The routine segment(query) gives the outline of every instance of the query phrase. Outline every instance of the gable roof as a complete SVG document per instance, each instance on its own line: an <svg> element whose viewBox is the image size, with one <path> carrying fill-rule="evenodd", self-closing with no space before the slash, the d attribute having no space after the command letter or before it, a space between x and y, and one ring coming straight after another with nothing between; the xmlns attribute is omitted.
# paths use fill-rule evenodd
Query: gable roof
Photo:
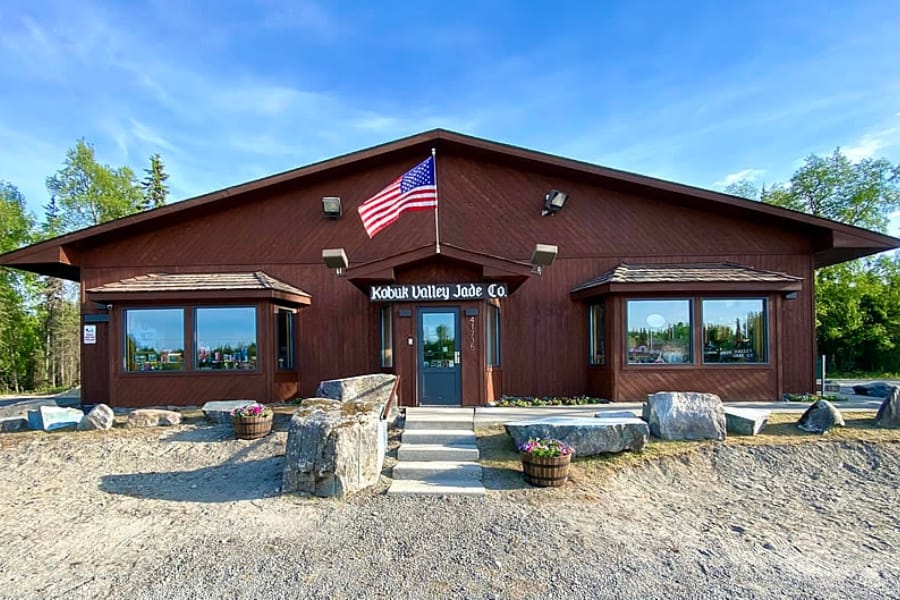
<svg viewBox="0 0 900 600"><path fill-rule="evenodd" d="M326 172L338 172L384 161L392 154L420 149L427 152L431 147L463 149L472 156L486 156L494 160L585 177L605 185L661 194L672 200L743 217L763 218L768 222L806 231L818 237L821 248L815 253L817 267L827 265L900 247L900 239L864 229L722 193L601 166L439 129L435 129L394 141L322 161L90 227L1 255L0 264L78 280L78 248L82 245L93 245L113 236L123 236L136 229L159 226L214 210L213 204L221 203L264 188L315 177Z"/></svg>
<svg viewBox="0 0 900 600"><path fill-rule="evenodd" d="M781 273L757 269L731 263L648 264L637 264L633 265L622 263L614 268L573 288L570 293L575 297L582 298L613 292L678 290L684 284L691 284L691 290L702 291L726 290L731 291L800 291L802 278Z"/></svg>

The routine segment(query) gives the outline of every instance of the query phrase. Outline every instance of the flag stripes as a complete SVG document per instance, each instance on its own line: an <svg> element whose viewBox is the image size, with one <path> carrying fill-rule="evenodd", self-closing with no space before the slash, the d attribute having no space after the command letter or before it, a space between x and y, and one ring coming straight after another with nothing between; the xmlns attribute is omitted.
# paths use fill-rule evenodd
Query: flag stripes
<svg viewBox="0 0 900 600"><path fill-rule="evenodd" d="M370 238L396 221L403 212L409 211L437 209L437 190L435 179L433 158L429 158L418 165L392 182L392 183L362 204L358 209L364 228Z"/></svg>

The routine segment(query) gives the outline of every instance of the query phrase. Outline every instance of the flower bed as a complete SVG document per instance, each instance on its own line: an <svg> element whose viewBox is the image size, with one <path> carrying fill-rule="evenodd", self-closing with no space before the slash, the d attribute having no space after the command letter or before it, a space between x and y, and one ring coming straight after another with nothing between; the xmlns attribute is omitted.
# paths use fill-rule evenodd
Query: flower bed
<svg viewBox="0 0 900 600"><path fill-rule="evenodd" d="M493 403L493 406L504 407L522 407L549 406L577 406L595 404L606 404L609 400L586 396L546 396L542 397L524 396L520 397L503 395L500 399Z"/></svg>

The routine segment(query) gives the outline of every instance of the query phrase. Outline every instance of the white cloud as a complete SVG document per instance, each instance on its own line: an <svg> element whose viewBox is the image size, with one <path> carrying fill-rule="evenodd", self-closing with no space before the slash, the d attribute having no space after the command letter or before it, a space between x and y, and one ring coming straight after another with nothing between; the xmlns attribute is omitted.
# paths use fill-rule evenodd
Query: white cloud
<svg viewBox="0 0 900 600"><path fill-rule="evenodd" d="M841 148L841 152L852 161L857 161L875 156L879 151L885 147L884 141L877 135L864 135L856 144Z"/></svg>
<svg viewBox="0 0 900 600"><path fill-rule="evenodd" d="M723 178L715 182L714 185L718 187L727 187L744 180L750 181L754 181L767 172L763 169L747 168L727 175Z"/></svg>

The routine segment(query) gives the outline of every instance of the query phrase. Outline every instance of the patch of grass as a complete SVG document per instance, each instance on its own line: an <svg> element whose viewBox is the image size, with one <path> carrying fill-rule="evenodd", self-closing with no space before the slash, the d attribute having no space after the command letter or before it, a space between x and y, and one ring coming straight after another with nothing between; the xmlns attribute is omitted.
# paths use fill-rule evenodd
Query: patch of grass
<svg viewBox="0 0 900 600"><path fill-rule="evenodd" d="M783 396L783 400L787 402L815 402L819 400L826 400L830 402L841 402L849 400L846 397L830 394L823 395L806 393L800 394L785 393Z"/></svg>

